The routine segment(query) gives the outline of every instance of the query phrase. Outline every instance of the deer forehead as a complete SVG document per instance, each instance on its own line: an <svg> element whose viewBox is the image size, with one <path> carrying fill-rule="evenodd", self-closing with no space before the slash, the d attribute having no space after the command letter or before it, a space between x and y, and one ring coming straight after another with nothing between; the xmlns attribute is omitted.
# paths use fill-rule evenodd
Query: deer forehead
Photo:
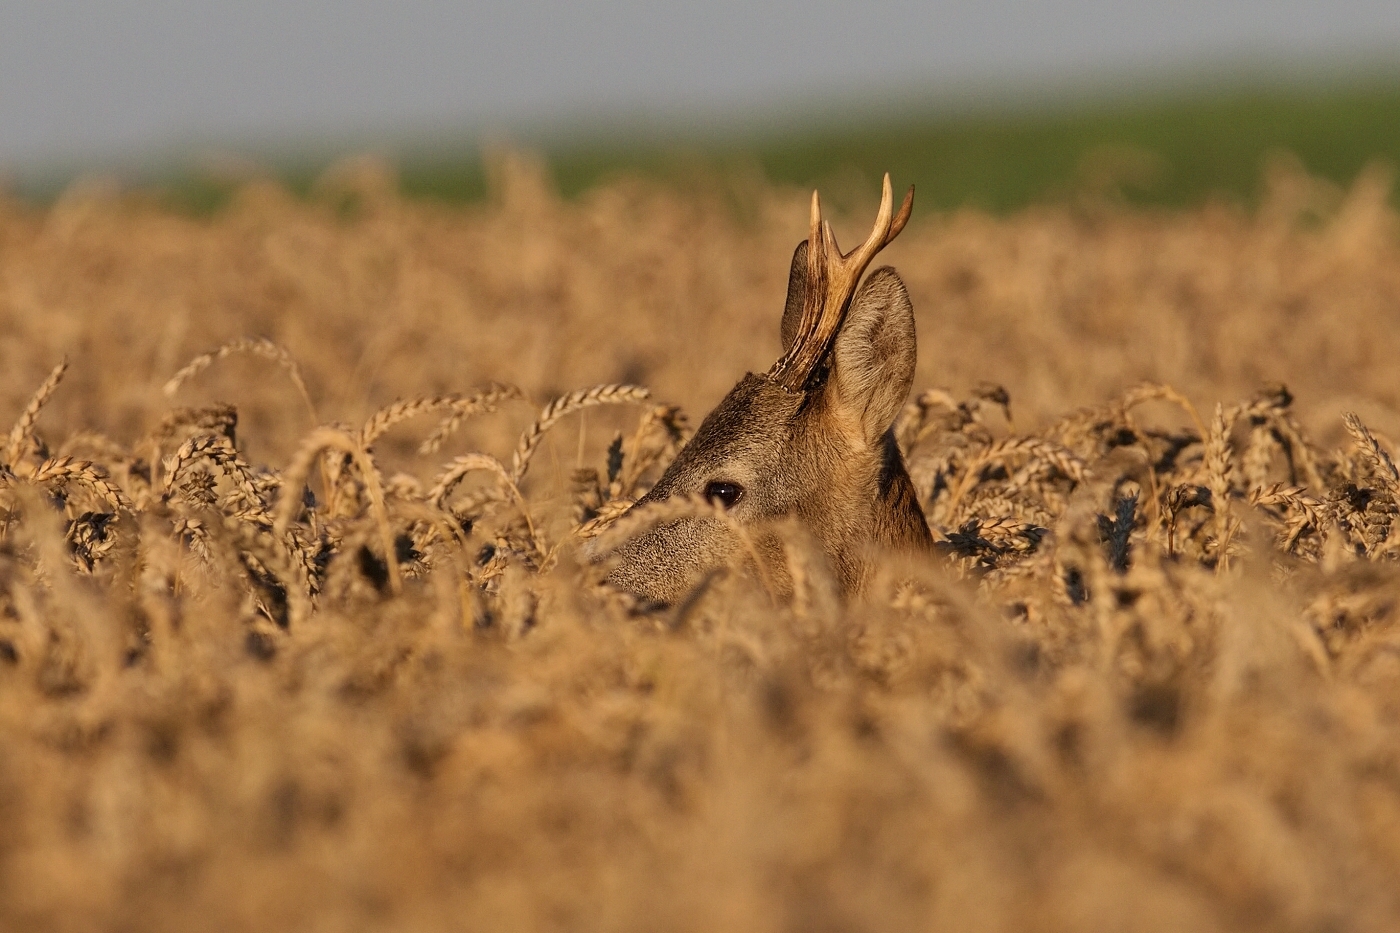
<svg viewBox="0 0 1400 933"><path fill-rule="evenodd" d="M688 473L726 466L748 466L755 470L765 469L790 443L803 402L802 396L787 392L763 377L749 374L711 411L677 461L677 466L685 468Z"/></svg>

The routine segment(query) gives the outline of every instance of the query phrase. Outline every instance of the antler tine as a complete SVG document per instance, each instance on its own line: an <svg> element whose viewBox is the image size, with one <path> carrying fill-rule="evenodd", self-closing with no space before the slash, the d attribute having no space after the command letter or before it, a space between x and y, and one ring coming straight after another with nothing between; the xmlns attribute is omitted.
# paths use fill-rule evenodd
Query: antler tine
<svg viewBox="0 0 1400 933"><path fill-rule="evenodd" d="M913 186L905 195L898 214L894 213L890 178L887 172L883 177L881 201L873 229L864 243L849 253L842 253L829 224L822 218L819 195L814 190L811 203L807 264L807 279L802 313L793 344L769 371L768 377L790 391L801 391L825 357L843 321L848 306L861 276L876 254L902 231L912 211Z"/></svg>
<svg viewBox="0 0 1400 933"><path fill-rule="evenodd" d="M909 220L912 212L914 193L914 186L911 185L904 196L900 210L893 220L885 239L886 245L899 235Z"/></svg>
<svg viewBox="0 0 1400 933"><path fill-rule="evenodd" d="M865 242L850 253L841 256L843 264L857 269L856 276L872 260L876 252L888 243L893 213L892 204L892 188L889 174L885 173L883 178L881 202L872 231Z"/></svg>

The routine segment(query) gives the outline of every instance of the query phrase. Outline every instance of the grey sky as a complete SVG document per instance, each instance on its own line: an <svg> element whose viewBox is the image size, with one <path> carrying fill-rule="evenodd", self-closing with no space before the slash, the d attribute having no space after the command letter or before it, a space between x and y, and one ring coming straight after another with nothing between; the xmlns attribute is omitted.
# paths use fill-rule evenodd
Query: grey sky
<svg viewBox="0 0 1400 933"><path fill-rule="evenodd" d="M1226 62L1392 53L1400 62L1400 3L1395 0L1088 0L921 3L910 0L646 3L639 0L515 0L509 3L451 3L438 0L91 0L0 0L0 165L57 157L128 156L187 145L520 126L586 114L722 113L860 93L864 89L963 89L989 80L1004 88L1096 75Z"/></svg>

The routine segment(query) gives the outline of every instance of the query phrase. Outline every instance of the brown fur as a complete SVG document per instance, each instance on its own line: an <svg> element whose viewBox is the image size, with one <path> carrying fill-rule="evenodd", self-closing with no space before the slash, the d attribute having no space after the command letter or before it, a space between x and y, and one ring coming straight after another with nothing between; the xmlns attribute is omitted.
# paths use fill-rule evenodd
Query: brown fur
<svg viewBox="0 0 1400 933"><path fill-rule="evenodd" d="M730 515L741 528L758 528L791 516L803 522L820 544L845 594L858 591L868 573L867 554L871 549L921 549L931 546L929 531L890 428L912 382L916 349L912 308L902 281L886 266L871 274L856 294L828 361L827 376L806 392L791 392L765 377L748 373L713 411L639 506L678 496L701 496L709 482L740 483L746 491ZM656 603L674 601L713 568L729 561L741 544L732 530L716 518L690 518L665 524L622 544L614 553L613 583ZM803 298L806 242L794 254L782 331L784 349L790 347ZM766 578L781 590L786 576L780 548L757 547Z"/></svg>

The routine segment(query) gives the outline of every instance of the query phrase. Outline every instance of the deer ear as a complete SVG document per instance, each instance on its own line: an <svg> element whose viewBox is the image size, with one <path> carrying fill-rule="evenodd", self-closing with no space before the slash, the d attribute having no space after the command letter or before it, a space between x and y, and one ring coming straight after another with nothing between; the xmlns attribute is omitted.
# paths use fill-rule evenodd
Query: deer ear
<svg viewBox="0 0 1400 933"><path fill-rule="evenodd" d="M785 308L781 323L781 335L782 348L785 354L791 347L799 325L807 286L807 276L806 269L807 261L808 241L803 239L796 249L792 260Z"/></svg>
<svg viewBox="0 0 1400 933"><path fill-rule="evenodd" d="M833 345L831 388L842 411L860 428L867 443L874 444L892 425L911 388L916 360L916 342L913 309L906 288L892 267L881 267L868 276L853 298L845 321Z"/></svg>

